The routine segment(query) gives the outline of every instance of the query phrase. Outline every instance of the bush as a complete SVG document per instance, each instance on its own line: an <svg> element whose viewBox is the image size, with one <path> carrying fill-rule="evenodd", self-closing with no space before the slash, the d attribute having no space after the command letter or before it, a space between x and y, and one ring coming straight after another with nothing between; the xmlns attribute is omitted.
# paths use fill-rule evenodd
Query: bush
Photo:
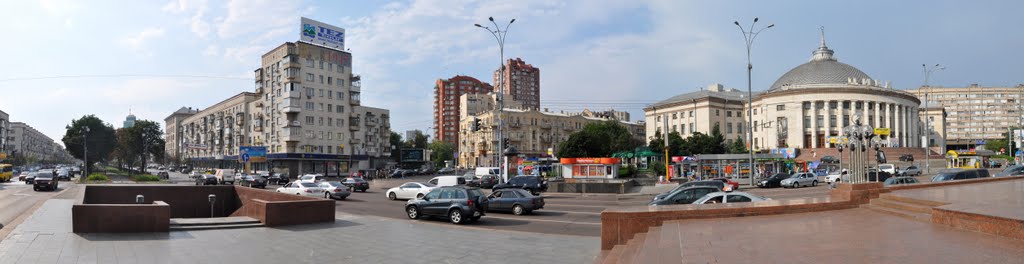
<svg viewBox="0 0 1024 264"><path fill-rule="evenodd" d="M139 182L143 182L160 181L160 178L157 176L148 174L144 174L142 175L135 175L132 180Z"/></svg>
<svg viewBox="0 0 1024 264"><path fill-rule="evenodd" d="M99 173L92 173L85 179L88 181L108 181L110 180L105 174Z"/></svg>
<svg viewBox="0 0 1024 264"><path fill-rule="evenodd" d="M649 168L655 172L657 176L664 176L666 171L665 165L663 162L659 161L654 161L647 167Z"/></svg>
<svg viewBox="0 0 1024 264"><path fill-rule="evenodd" d="M618 173L620 177L633 177L636 175L637 169L634 165L630 164L619 168Z"/></svg>

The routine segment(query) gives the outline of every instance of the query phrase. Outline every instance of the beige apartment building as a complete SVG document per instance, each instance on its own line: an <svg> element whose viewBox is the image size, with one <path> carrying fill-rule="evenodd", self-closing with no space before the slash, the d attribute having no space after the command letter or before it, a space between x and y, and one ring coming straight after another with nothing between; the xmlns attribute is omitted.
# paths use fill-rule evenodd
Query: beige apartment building
<svg viewBox="0 0 1024 264"><path fill-rule="evenodd" d="M175 134L180 133L183 139L181 146L175 146L175 150L181 148L184 158L196 162L202 161L206 167L220 167L225 160L229 160L229 156L238 156L239 146L249 146L254 144L249 138L252 120L250 105L256 98L256 94L249 92L243 92L182 119L180 125L164 124L168 130L173 129ZM171 132L167 132L169 137Z"/></svg>
<svg viewBox="0 0 1024 264"><path fill-rule="evenodd" d="M8 114L0 109L0 152L6 155L9 154L9 148L8 144L10 129L10 118Z"/></svg>
<svg viewBox="0 0 1024 264"><path fill-rule="evenodd" d="M20 122L10 122L10 129L8 146L11 147L11 152L16 155L20 155L28 159L33 159L39 161L53 161L57 158L54 146L55 142L50 138L27 124Z"/></svg>
<svg viewBox="0 0 1024 264"><path fill-rule="evenodd" d="M549 150L553 151L573 133L582 130L587 124L597 122L604 122L612 119L578 116L571 116L567 114L505 108L502 114L505 126L504 135L522 156L529 158L553 158ZM458 150L458 165L464 168L497 166L495 155L500 153L497 149L498 138L496 132L498 125L496 115L497 111L486 111L474 116L481 124L479 131L472 131L474 118L463 118L460 127L461 140ZM619 121L639 140L644 140L644 125Z"/></svg>
<svg viewBox="0 0 1024 264"><path fill-rule="evenodd" d="M746 141L744 131L746 120L743 111L746 100L746 93L735 89L727 88L720 84L712 84L699 91L681 94L645 107L645 117L647 141L653 138L656 133L661 133L664 138L667 133L678 132L684 139L697 132L709 135L716 123L728 143L740 136Z"/></svg>
<svg viewBox="0 0 1024 264"><path fill-rule="evenodd" d="M182 146L185 141L184 133L182 131L182 125L185 119L199 112L198 109L193 109L190 107L182 107L164 119L165 123L165 129L164 138L166 143L165 146L165 154L168 159L174 162L181 161L184 157L183 153L184 149Z"/></svg>
<svg viewBox="0 0 1024 264"><path fill-rule="evenodd" d="M949 149L969 148L982 141L1002 138L1011 126L1021 126L1024 119L1024 112L1021 108L1022 93L1024 93L1024 83L1013 87L982 87L975 83L966 87L931 87L927 86L906 91L916 96L923 102L927 101L929 107L942 107L946 114L944 118L947 136L945 142Z"/></svg>

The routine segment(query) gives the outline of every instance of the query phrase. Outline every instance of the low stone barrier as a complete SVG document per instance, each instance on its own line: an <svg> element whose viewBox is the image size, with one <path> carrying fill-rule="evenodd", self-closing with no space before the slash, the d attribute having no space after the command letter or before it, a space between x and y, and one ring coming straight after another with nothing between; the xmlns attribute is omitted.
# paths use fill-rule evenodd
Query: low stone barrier
<svg viewBox="0 0 1024 264"><path fill-rule="evenodd" d="M171 215L171 209L169 205L161 201L157 201L147 204L77 204L72 207L73 233L121 233L144 232L168 232Z"/></svg>

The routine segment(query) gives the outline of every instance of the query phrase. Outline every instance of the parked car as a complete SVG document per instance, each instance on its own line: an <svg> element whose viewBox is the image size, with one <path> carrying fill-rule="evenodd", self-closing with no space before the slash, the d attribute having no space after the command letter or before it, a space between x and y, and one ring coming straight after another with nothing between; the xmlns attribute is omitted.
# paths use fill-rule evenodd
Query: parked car
<svg viewBox="0 0 1024 264"><path fill-rule="evenodd" d="M763 180L762 180L757 183L758 187L763 188L770 188L781 187L781 181L792 176L785 173L778 173L768 178Z"/></svg>
<svg viewBox="0 0 1024 264"><path fill-rule="evenodd" d="M390 177L395 178L399 178L404 177L403 172L404 174L404 170L400 169L394 169L390 175Z"/></svg>
<svg viewBox="0 0 1024 264"><path fill-rule="evenodd" d="M467 181L464 177L460 176L437 176L428 181L428 183L441 187L448 186L465 185Z"/></svg>
<svg viewBox="0 0 1024 264"><path fill-rule="evenodd" d="M274 173L268 178L267 179L267 183L270 184L282 185L286 184L290 181L289 177L285 174L279 173Z"/></svg>
<svg viewBox="0 0 1024 264"><path fill-rule="evenodd" d="M893 175L897 174L897 168L895 165L891 164L880 164L877 166L879 171L882 171L890 174Z"/></svg>
<svg viewBox="0 0 1024 264"><path fill-rule="evenodd" d="M716 181L720 181L729 185L732 187L732 190L738 190L740 185L739 182L726 178L715 178L709 180Z"/></svg>
<svg viewBox="0 0 1024 264"><path fill-rule="evenodd" d="M899 161L906 162L913 162L914 160L914 158L912 154L904 154L899 157Z"/></svg>
<svg viewBox="0 0 1024 264"><path fill-rule="evenodd" d="M276 189L277 192L291 194L306 196L316 197L320 197L323 193L323 189L321 189L317 183L307 182L293 182L285 185Z"/></svg>
<svg viewBox="0 0 1024 264"><path fill-rule="evenodd" d="M298 180L298 182L317 183L321 181L325 178L324 176L316 174L306 174L301 176Z"/></svg>
<svg viewBox="0 0 1024 264"><path fill-rule="evenodd" d="M870 169L869 169L867 173L866 177L868 181L877 182L883 182L894 175L884 171L878 171Z"/></svg>
<svg viewBox="0 0 1024 264"><path fill-rule="evenodd" d="M681 189L698 186L706 186L713 187L717 189L716 191L720 191L724 189L726 184L725 182L713 180L703 180L701 181L693 181L684 183L677 186L671 190L667 192L662 193L655 196L653 200L660 200ZM699 198L699 196L695 198Z"/></svg>
<svg viewBox="0 0 1024 264"><path fill-rule="evenodd" d="M329 199L338 199L343 200L347 198L351 193L348 186L345 185L338 181L323 181L319 183L319 187L324 191L324 198Z"/></svg>
<svg viewBox="0 0 1024 264"><path fill-rule="evenodd" d="M662 196L656 196L648 205L652 206L676 204L690 204L710 193L722 191L722 189L716 186L700 185L688 187L675 190Z"/></svg>
<svg viewBox="0 0 1024 264"><path fill-rule="evenodd" d="M743 192L716 192L708 194L694 202L693 204L703 204L726 203L754 202L771 200L771 199Z"/></svg>
<svg viewBox="0 0 1024 264"><path fill-rule="evenodd" d="M834 171L825 176L825 182L828 183L841 182L849 179L843 179L848 177L848 172L845 168L840 171Z"/></svg>
<svg viewBox="0 0 1024 264"><path fill-rule="evenodd" d="M834 163L839 163L839 161L836 157L828 155L824 156L820 159L820 162L825 164Z"/></svg>
<svg viewBox="0 0 1024 264"><path fill-rule="evenodd" d="M432 168L428 167L422 167L424 168L420 168L416 173L421 175L432 174L436 171Z"/></svg>
<svg viewBox="0 0 1024 264"><path fill-rule="evenodd" d="M898 170L897 175L904 176L918 176L922 175L922 171L918 167L914 165L911 165L903 169Z"/></svg>
<svg viewBox="0 0 1024 264"><path fill-rule="evenodd" d="M48 190L52 191L57 190L58 186L58 179L51 174L53 173L36 173L33 182L33 190L37 191L44 190Z"/></svg>
<svg viewBox="0 0 1024 264"><path fill-rule="evenodd" d="M239 185L254 188L266 188L267 184L267 180L257 175L244 174L239 177Z"/></svg>
<svg viewBox="0 0 1024 264"><path fill-rule="evenodd" d="M780 183L781 186L787 188L796 188L806 186L816 186L818 182L817 177L814 173L805 172L803 173L795 173L791 175L791 177L782 180Z"/></svg>
<svg viewBox="0 0 1024 264"><path fill-rule="evenodd" d="M233 170L225 169L217 169L214 175L215 175L217 179L219 184L233 185L235 181L235 174Z"/></svg>
<svg viewBox="0 0 1024 264"><path fill-rule="evenodd" d="M358 191L365 192L369 189L369 185L367 181L365 179L357 177L350 177L345 179L342 183L343 184L347 186L354 191Z"/></svg>
<svg viewBox="0 0 1024 264"><path fill-rule="evenodd" d="M196 184L197 185L217 185L218 181L215 175L209 174L203 174L201 175L200 175L195 178Z"/></svg>
<svg viewBox="0 0 1024 264"><path fill-rule="evenodd" d="M892 177L885 180L883 184L886 186L894 185L911 184L916 184L920 182L915 178L913 177L901 176L899 177Z"/></svg>
<svg viewBox="0 0 1024 264"><path fill-rule="evenodd" d="M421 199L417 199L409 200L405 208L406 215L411 219L418 219L425 216L441 216L446 217L451 222L457 224L462 224L479 220L489 208L489 201L479 188L460 186L449 186L435 188L429 192Z"/></svg>
<svg viewBox="0 0 1024 264"><path fill-rule="evenodd" d="M488 207L488 212L499 211L509 211L516 215L528 214L535 210L543 209L545 202L542 197L536 196L522 189L504 189L495 191L487 198L489 202Z"/></svg>
<svg viewBox="0 0 1024 264"><path fill-rule="evenodd" d="M970 169L968 170L956 170L940 172L938 175L932 177L932 182L938 182L956 180L960 180L982 178L991 177L989 173L986 169Z"/></svg>
<svg viewBox="0 0 1024 264"><path fill-rule="evenodd" d="M446 167L448 168L443 168L437 171L437 173L442 174L450 174L455 172L455 169L450 167Z"/></svg>
<svg viewBox="0 0 1024 264"><path fill-rule="evenodd" d="M390 200L403 199L421 199L429 192L437 186L429 183L407 182L397 187L391 188L387 190L386 195Z"/></svg>
<svg viewBox="0 0 1024 264"><path fill-rule="evenodd" d="M547 191L548 186L547 181L539 176L516 176L508 180L508 182L494 185L492 190L497 190L501 189L514 188L523 189L531 193L531 194L538 195L542 192Z"/></svg>
<svg viewBox="0 0 1024 264"><path fill-rule="evenodd" d="M498 184L498 175L483 175L471 181L467 182L467 186L484 188L486 189L490 189L494 187L494 185Z"/></svg>
<svg viewBox="0 0 1024 264"><path fill-rule="evenodd" d="M1000 172L996 174L995 173L995 177L1018 176L1024 176L1024 165L1013 165L1007 167Z"/></svg>
<svg viewBox="0 0 1024 264"><path fill-rule="evenodd" d="M159 171L157 174L157 176L161 179L169 179L169 173L166 171Z"/></svg>

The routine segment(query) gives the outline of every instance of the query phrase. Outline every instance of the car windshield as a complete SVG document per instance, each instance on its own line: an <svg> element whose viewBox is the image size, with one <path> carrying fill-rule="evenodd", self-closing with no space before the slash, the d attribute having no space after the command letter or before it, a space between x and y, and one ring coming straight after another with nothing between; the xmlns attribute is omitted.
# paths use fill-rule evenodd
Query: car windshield
<svg viewBox="0 0 1024 264"><path fill-rule="evenodd" d="M337 181L327 181L329 182L325 182L323 183L329 185L333 187L337 187L341 185L341 183Z"/></svg>
<svg viewBox="0 0 1024 264"><path fill-rule="evenodd" d="M315 176L309 175L305 175L307 176L303 176L302 175L301 180L311 180L315 178Z"/></svg>
<svg viewBox="0 0 1024 264"><path fill-rule="evenodd" d="M317 184L312 183L308 183L304 182L305 183L301 183L302 186L308 188L318 187L317 186Z"/></svg>
<svg viewBox="0 0 1024 264"><path fill-rule="evenodd" d="M526 191L522 189L510 189L510 190L519 194L519 197L533 197L533 195Z"/></svg>
<svg viewBox="0 0 1024 264"><path fill-rule="evenodd" d="M468 189L467 190L472 197L479 197L484 196L480 189L475 189ZM521 191L523 191L520 189L515 189Z"/></svg>
<svg viewBox="0 0 1024 264"><path fill-rule="evenodd" d="M894 167L891 165L890 165L882 164L884 165L879 165L879 169L884 169L882 170L891 169Z"/></svg>

